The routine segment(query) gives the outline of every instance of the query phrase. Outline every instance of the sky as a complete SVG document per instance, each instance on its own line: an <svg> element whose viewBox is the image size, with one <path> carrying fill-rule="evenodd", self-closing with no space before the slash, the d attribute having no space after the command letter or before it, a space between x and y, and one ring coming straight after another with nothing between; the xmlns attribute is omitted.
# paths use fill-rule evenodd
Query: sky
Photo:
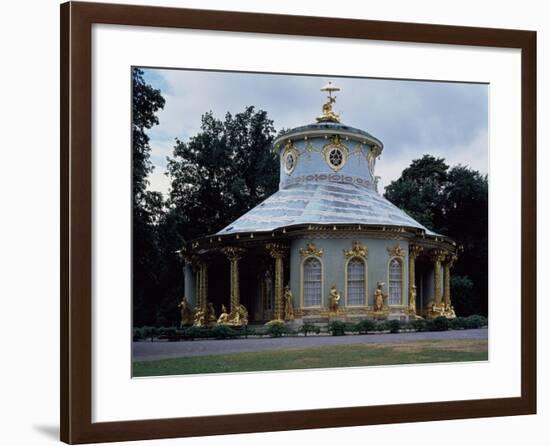
<svg viewBox="0 0 550 446"><path fill-rule="evenodd" d="M383 142L384 148L375 173L381 177L379 183L380 193L392 181L397 179L412 160L428 154L444 158L449 165L465 165L486 174L488 170L488 84L361 78L352 78L233 72L223 72L171 69L144 68L144 78L152 86L159 89L166 100L165 108L158 112L159 124L148 131L152 151L150 156L155 169L149 178L149 189L168 194L171 180L166 176L166 160L172 153L176 138L185 141L199 132L201 115L210 110L221 121L229 110L232 114L241 112L249 105L265 110L277 130L296 127L315 122L315 117L320 115L325 94L319 90L329 81L341 88L334 109L339 114L342 123L365 130Z"/></svg>

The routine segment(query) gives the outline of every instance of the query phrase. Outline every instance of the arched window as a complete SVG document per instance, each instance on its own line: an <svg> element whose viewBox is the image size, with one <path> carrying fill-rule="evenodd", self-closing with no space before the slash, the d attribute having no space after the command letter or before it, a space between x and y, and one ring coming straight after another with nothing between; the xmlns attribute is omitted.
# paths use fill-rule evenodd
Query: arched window
<svg viewBox="0 0 550 446"><path fill-rule="evenodd" d="M304 306L308 307L321 305L322 289L322 268L320 260L313 257L309 257L304 261L303 268L303 279L304 301Z"/></svg>
<svg viewBox="0 0 550 446"><path fill-rule="evenodd" d="M402 305L402 279L403 281L402 272L402 261L397 258L392 258L389 264L389 305Z"/></svg>
<svg viewBox="0 0 550 446"><path fill-rule="evenodd" d="M366 287L365 278L365 264L364 260L358 257L351 258L347 265L347 305L365 305L365 291Z"/></svg>

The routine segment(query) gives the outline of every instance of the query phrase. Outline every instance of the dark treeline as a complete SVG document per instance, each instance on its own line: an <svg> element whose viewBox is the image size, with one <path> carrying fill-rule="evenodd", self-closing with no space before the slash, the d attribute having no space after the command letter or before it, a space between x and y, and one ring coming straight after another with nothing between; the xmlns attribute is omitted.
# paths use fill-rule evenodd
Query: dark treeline
<svg viewBox="0 0 550 446"><path fill-rule="evenodd" d="M183 266L177 252L186 241L218 231L275 192L278 186L278 159L270 152L276 131L266 112L250 106L235 115L227 113L222 121L209 112L202 115L200 132L186 141L175 139L174 150L166 165L172 186L168 196L148 190L148 177L153 168L150 158L151 149L146 131L159 123L156 113L164 107L165 101L160 91L147 84L142 71L136 68L133 74L133 326L155 325L162 326L176 325L179 317L177 306L183 292ZM426 156L420 160L416 160L387 188L386 197L434 231L451 236L464 245L465 250L454 269L453 287L455 308L459 314L487 313L487 178L472 170L459 166L449 169L442 159Z"/></svg>

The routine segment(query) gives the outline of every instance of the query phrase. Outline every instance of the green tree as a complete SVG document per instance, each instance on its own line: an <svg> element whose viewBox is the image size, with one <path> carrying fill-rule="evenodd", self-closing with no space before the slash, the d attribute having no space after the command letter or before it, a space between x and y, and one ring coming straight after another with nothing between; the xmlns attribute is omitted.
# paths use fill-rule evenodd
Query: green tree
<svg viewBox="0 0 550 446"><path fill-rule="evenodd" d="M274 138L275 130L265 111L249 106L242 112L234 115L227 113L223 121L215 118L212 112L204 113L201 122L201 132L190 138L188 143L177 139L172 158L168 159L168 169L172 182L169 204L171 216L167 219L174 225L181 242L216 232L252 208L275 192L278 185L278 161L270 151Z"/></svg>
<svg viewBox="0 0 550 446"><path fill-rule="evenodd" d="M442 214L445 203L445 187L447 180L449 167L442 158L436 158L430 155L425 155L420 159L413 160L410 166L403 170L401 177L386 187L385 197L409 213L409 215L428 228L438 227L443 219Z"/></svg>
<svg viewBox="0 0 550 446"><path fill-rule="evenodd" d="M438 233L451 237L464 247L464 252L460 256L453 270L454 279L451 284L453 299L457 313L462 315L476 313L487 314L488 273L488 183L487 176L461 165L450 168L443 159L425 155L421 159L413 160L410 166L404 170L400 178L393 182L386 188L385 197L430 229Z"/></svg>
<svg viewBox="0 0 550 446"><path fill-rule="evenodd" d="M165 101L160 91L147 84L143 77L144 72L135 67L132 71L132 168L133 190L133 230L132 234L133 246L133 289L134 325L137 326L152 322L156 311L154 298L158 282L158 278L155 273L160 256L156 226L163 213L164 202L161 194L147 190L148 182L147 178L153 169L150 159L151 150L147 130L158 124L157 112L164 107Z"/></svg>

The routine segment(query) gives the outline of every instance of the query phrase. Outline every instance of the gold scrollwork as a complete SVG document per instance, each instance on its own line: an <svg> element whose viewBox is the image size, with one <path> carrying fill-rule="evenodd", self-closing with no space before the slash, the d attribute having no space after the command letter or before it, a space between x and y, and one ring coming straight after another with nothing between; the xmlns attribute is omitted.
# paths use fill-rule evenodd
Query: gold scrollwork
<svg viewBox="0 0 550 446"><path fill-rule="evenodd" d="M360 243L359 241L353 241L351 249L344 249L344 254L346 258L359 257L366 259L368 255L368 248Z"/></svg>
<svg viewBox="0 0 550 446"><path fill-rule="evenodd" d="M415 259L418 257L423 250L423 247L422 247L418 245L410 245L409 248L409 257Z"/></svg>
<svg viewBox="0 0 550 446"><path fill-rule="evenodd" d="M393 257L404 257L405 255L405 250L398 244L396 244L396 245L390 248L387 248L387 250L390 256Z"/></svg>
<svg viewBox="0 0 550 446"><path fill-rule="evenodd" d="M330 142L323 146L322 153L325 160L331 169L336 172L343 168L347 161L349 156L349 150L347 146L342 143L339 135L335 135L331 138L331 142Z"/></svg>
<svg viewBox="0 0 550 446"><path fill-rule="evenodd" d="M291 175L294 170L295 170L300 154L290 139L286 144L284 148L282 156L283 166L284 170L287 175Z"/></svg>
<svg viewBox="0 0 550 446"><path fill-rule="evenodd" d="M300 249L300 253L303 258L306 257L310 256L321 257L323 254L323 250L316 247L314 243L307 243L306 248L302 248Z"/></svg>

